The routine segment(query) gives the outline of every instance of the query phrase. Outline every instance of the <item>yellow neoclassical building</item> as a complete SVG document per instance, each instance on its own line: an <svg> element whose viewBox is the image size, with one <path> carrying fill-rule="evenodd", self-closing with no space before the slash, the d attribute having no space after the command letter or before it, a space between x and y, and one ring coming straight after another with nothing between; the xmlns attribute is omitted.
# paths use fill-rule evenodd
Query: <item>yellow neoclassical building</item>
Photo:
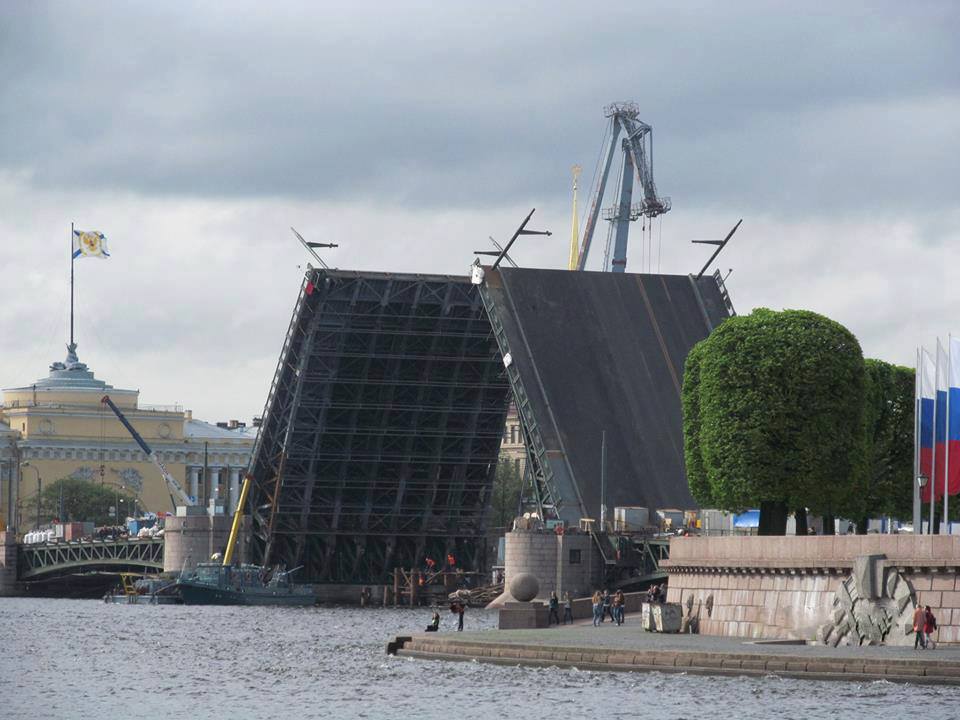
<svg viewBox="0 0 960 720"><path fill-rule="evenodd" d="M48 376L29 385L3 389L0 420L0 519L22 532L36 525L36 493L40 484L70 477L122 488L135 497L141 510L173 511L172 502L160 472L101 399L108 395L181 485L200 504L207 505L212 499L231 513L238 499L242 476L251 454L257 428L234 422L212 424L193 419L191 412L176 406L160 407L139 405L139 391L116 388L99 379L76 355L76 345L69 345L66 361L51 364ZM121 507L121 518L129 512ZM41 517L41 524L51 521Z"/></svg>

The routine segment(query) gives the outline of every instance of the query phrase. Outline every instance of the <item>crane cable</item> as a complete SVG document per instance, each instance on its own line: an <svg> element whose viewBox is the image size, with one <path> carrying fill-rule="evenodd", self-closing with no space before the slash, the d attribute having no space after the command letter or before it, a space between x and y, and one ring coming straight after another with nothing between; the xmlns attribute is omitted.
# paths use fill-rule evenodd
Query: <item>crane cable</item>
<svg viewBox="0 0 960 720"><path fill-rule="evenodd" d="M662 214L658 218L658 275L661 271L662 243Z"/></svg>
<svg viewBox="0 0 960 720"><path fill-rule="evenodd" d="M104 483L105 468L104 459L105 433L105 419L103 403L101 401L98 412L100 423L100 428L98 454L98 470L100 477L100 481L101 487Z"/></svg>
<svg viewBox="0 0 960 720"><path fill-rule="evenodd" d="M580 228L584 230L586 218L597 194L599 188L600 178L599 176L600 168L603 158L608 135L611 131L612 124L608 123L604 130L591 181L590 188L589 202L585 203L582 208L579 223ZM577 239L579 247L577 251L582 250L582 237ZM596 203L602 202L602 198L597 198Z"/></svg>

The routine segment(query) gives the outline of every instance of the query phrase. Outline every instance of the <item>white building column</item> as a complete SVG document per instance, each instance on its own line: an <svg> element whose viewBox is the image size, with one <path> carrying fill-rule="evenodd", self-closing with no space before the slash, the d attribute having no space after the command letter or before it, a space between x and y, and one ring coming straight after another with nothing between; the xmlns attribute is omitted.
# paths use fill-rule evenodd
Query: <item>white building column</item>
<svg viewBox="0 0 960 720"><path fill-rule="evenodd" d="M199 499L198 497L199 483L199 467L189 467L189 474L190 494L196 503Z"/></svg>
<svg viewBox="0 0 960 720"><path fill-rule="evenodd" d="M229 489L229 513L232 515L236 510L239 499L240 485L240 470L237 468L230 468Z"/></svg>
<svg viewBox="0 0 960 720"><path fill-rule="evenodd" d="M219 499L219 487L221 468L210 468L210 483L208 492L210 499L215 501Z"/></svg>

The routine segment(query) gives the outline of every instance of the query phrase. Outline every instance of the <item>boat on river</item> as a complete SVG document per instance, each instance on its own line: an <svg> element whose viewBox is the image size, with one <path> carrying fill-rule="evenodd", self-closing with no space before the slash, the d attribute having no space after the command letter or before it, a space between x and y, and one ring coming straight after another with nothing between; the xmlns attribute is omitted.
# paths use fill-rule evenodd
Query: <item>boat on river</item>
<svg viewBox="0 0 960 720"><path fill-rule="evenodd" d="M115 590L104 595L103 599L106 604L139 604L143 605L178 604L182 602L180 595L175 592L175 581L155 576L142 576L135 573L124 572L120 574L121 584Z"/></svg>
<svg viewBox="0 0 960 720"><path fill-rule="evenodd" d="M256 565L228 565L212 562L198 564L194 572L178 580L175 587L184 604L199 605L257 605L308 606L316 604L316 595L311 586L297 584L290 581L293 571L266 568Z"/></svg>

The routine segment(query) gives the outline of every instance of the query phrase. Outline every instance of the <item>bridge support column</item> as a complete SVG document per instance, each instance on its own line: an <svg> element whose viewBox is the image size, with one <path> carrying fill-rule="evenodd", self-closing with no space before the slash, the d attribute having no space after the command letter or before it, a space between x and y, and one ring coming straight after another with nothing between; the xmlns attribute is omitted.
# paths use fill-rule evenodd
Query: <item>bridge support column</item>
<svg viewBox="0 0 960 720"><path fill-rule="evenodd" d="M204 513L192 513L166 519L164 534L164 572L191 572L198 563L209 562L213 553L221 553L225 551L230 532L231 518L225 515L211 515ZM234 554L234 560L241 563L247 561L247 547L249 540L249 518L245 518ZM185 507L185 512L194 509Z"/></svg>
<svg viewBox="0 0 960 720"><path fill-rule="evenodd" d="M18 549L15 532L3 530L0 534L0 597L17 595L17 565Z"/></svg>

